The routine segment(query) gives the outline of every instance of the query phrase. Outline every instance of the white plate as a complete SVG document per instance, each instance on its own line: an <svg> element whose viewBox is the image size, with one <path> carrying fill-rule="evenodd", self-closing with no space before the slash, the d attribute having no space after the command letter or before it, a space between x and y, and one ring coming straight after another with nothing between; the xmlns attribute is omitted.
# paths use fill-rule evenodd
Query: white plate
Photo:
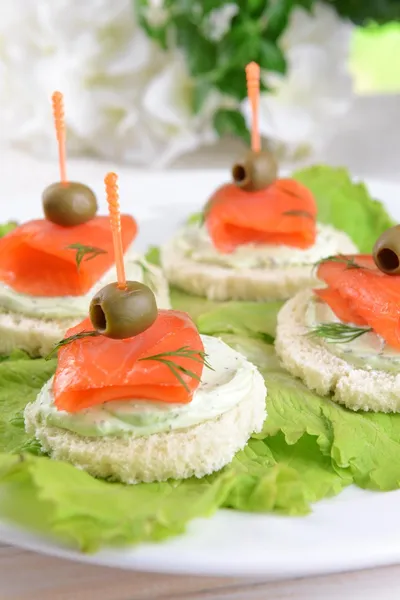
<svg viewBox="0 0 400 600"><path fill-rule="evenodd" d="M94 555L83 555L64 548L53 542L28 533L13 526L0 523L0 540L34 550L80 561L134 570L215 575L252 576L275 579L312 575L393 564L400 561L400 491L385 493L373 493L350 487L337 497L317 503L312 514L299 518L248 514L224 510L218 512L212 519L198 519L190 523L186 534L163 543L142 545L135 548L116 550L104 550ZM206 197L228 174L217 171L153 173L147 174L119 168L123 209L132 211L138 218L141 228L138 244L141 248L165 240L186 215L202 205ZM25 159L27 166L16 182L10 170L4 172L5 178L3 189L7 195L7 203L2 199L0 219L33 217L39 214L41 188L48 182L51 165L35 164ZM90 163L75 163L70 166L76 180L83 180L94 187L101 198L102 186L101 180L107 167ZM384 200L393 216L400 220L399 186L370 181L369 186L375 197Z"/></svg>

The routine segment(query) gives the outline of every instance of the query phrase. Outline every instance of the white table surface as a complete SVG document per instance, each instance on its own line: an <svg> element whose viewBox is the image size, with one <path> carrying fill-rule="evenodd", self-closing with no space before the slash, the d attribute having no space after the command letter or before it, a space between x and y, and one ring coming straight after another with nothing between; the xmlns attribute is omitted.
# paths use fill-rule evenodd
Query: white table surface
<svg viewBox="0 0 400 600"><path fill-rule="evenodd" d="M275 583L240 579L158 575L128 572L76 563L41 555L0 544L0 600L132 600L209 600L213 599L248 600L268 599L275 600L346 600L362 598L366 600L398 600L400 596L400 566ZM400 183L400 96L358 100L348 117L337 123L337 135L320 154L317 161L346 166L359 176ZM0 151L0 175L2 183L2 203L6 202L9 194L21 194L30 189L31 182L43 179L43 185L55 177L54 165L42 163L15 153ZM230 140L222 143L212 149L200 150L177 161L173 168L227 168L240 151L241 145ZM81 172L85 181L114 168L122 175L125 171L132 174L132 168L84 160L69 165L77 180Z"/></svg>

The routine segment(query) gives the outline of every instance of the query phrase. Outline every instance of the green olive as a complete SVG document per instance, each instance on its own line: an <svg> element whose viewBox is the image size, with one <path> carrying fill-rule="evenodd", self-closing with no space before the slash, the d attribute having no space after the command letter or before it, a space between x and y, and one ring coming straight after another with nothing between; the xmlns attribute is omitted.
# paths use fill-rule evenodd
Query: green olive
<svg viewBox="0 0 400 600"><path fill-rule="evenodd" d="M373 258L378 269L387 274L392 275L400 275L400 224L384 231L375 244L373 250Z"/></svg>
<svg viewBox="0 0 400 600"><path fill-rule="evenodd" d="M96 197L91 189L83 184L75 182L57 182L47 187L43 193L42 198L44 213L47 219L60 226L69 227L85 223L94 217L97 211L97 202Z"/></svg>
<svg viewBox="0 0 400 600"><path fill-rule="evenodd" d="M104 336L116 339L123 339L135 336L148 329L155 321L158 315L158 310L154 294L147 285L134 281L128 281L125 289L119 289L117 283L108 284L96 293L91 302L89 310L90 319L95 330Z"/></svg>
<svg viewBox="0 0 400 600"><path fill-rule="evenodd" d="M267 187L274 182L277 177L278 171L278 167L274 157L270 152L264 151L256 152L250 151L245 156L243 160L236 163L232 169L232 176L235 184L241 188L250 191L256 191Z"/></svg>

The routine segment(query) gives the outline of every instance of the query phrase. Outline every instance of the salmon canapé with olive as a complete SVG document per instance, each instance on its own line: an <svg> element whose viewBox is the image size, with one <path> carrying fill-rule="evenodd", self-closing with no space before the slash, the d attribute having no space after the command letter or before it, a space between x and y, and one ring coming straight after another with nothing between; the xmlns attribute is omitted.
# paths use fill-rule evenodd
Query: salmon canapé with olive
<svg viewBox="0 0 400 600"><path fill-rule="evenodd" d="M400 412L400 226L396 226L383 233L375 244L372 255L339 255L328 257L317 264L316 269L317 275L323 287L299 293L286 303L278 317L276 347L284 365L293 374L302 378L308 387L323 395L333 394L332 398L352 409L388 412Z"/></svg>
<svg viewBox="0 0 400 600"><path fill-rule="evenodd" d="M66 330L85 316L93 293L105 284L115 279L113 240L108 217L97 215L97 202L94 193L85 185L72 182L60 182L51 185L43 192L43 209L45 218L27 222L18 226L0 239L0 354L7 354L15 348L23 349L33 356L46 354ZM138 230L134 217L122 214L122 244L126 259L127 276L145 282L154 289L161 306L169 307L167 284L159 269L150 265L131 249Z"/></svg>
<svg viewBox="0 0 400 600"><path fill-rule="evenodd" d="M232 169L233 183L223 185L209 199L200 218L193 222L186 224L162 250L162 265L170 282L189 292L217 300L254 300L284 299L303 288L317 284L312 265L323 257L338 253L357 253L357 248L347 235L331 226L319 224L316 204L312 193L303 185L292 179L279 179L276 163L272 154L265 151L250 151L241 162L234 165Z"/></svg>
<svg viewBox="0 0 400 600"><path fill-rule="evenodd" d="M236 452L244 447L252 433L260 431L265 417L265 386L263 378L254 365L219 339L200 335L191 318L185 313L173 310L159 310L153 292L140 282L127 281L122 289L117 283L110 283L95 294L90 305L88 318L68 331L54 349L59 352L56 373L43 387L35 401L25 408L25 426L52 458L70 462L96 476L132 484L142 481L162 481L172 478L202 477L220 469L231 461Z"/></svg>

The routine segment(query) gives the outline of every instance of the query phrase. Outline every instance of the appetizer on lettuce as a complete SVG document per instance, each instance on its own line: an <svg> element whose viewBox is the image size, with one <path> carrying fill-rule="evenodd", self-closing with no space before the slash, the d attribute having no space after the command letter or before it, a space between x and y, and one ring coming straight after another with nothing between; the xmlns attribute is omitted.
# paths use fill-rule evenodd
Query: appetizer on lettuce
<svg viewBox="0 0 400 600"><path fill-rule="evenodd" d="M115 279L114 254L108 216L94 216L80 224L62 225L45 218L28 222L11 229L0 241L0 354L7 354L18 347L33 356L45 356L68 328L85 317L92 295L105 284ZM136 223L130 215L122 215L123 231L123 249L126 255L126 266L129 278L144 281L154 289L161 307L168 308L169 303L167 284L159 268L150 265L131 249L138 229ZM51 196L56 194L63 217L69 212L70 200L64 207L62 199L72 197L74 201L71 206L76 210L82 196L82 189L88 187L70 183L64 188L60 185L56 188L52 186ZM74 194L68 186L73 186Z"/></svg>
<svg viewBox="0 0 400 600"><path fill-rule="evenodd" d="M329 257L319 263L316 272L324 287L309 291L300 292L283 307L278 317L276 348L284 366L293 374L302 378L308 387L322 395L333 394L332 399L354 410L369 410L381 412L400 412L400 227L396 226L383 233L376 244L372 255L340 255Z"/></svg>

